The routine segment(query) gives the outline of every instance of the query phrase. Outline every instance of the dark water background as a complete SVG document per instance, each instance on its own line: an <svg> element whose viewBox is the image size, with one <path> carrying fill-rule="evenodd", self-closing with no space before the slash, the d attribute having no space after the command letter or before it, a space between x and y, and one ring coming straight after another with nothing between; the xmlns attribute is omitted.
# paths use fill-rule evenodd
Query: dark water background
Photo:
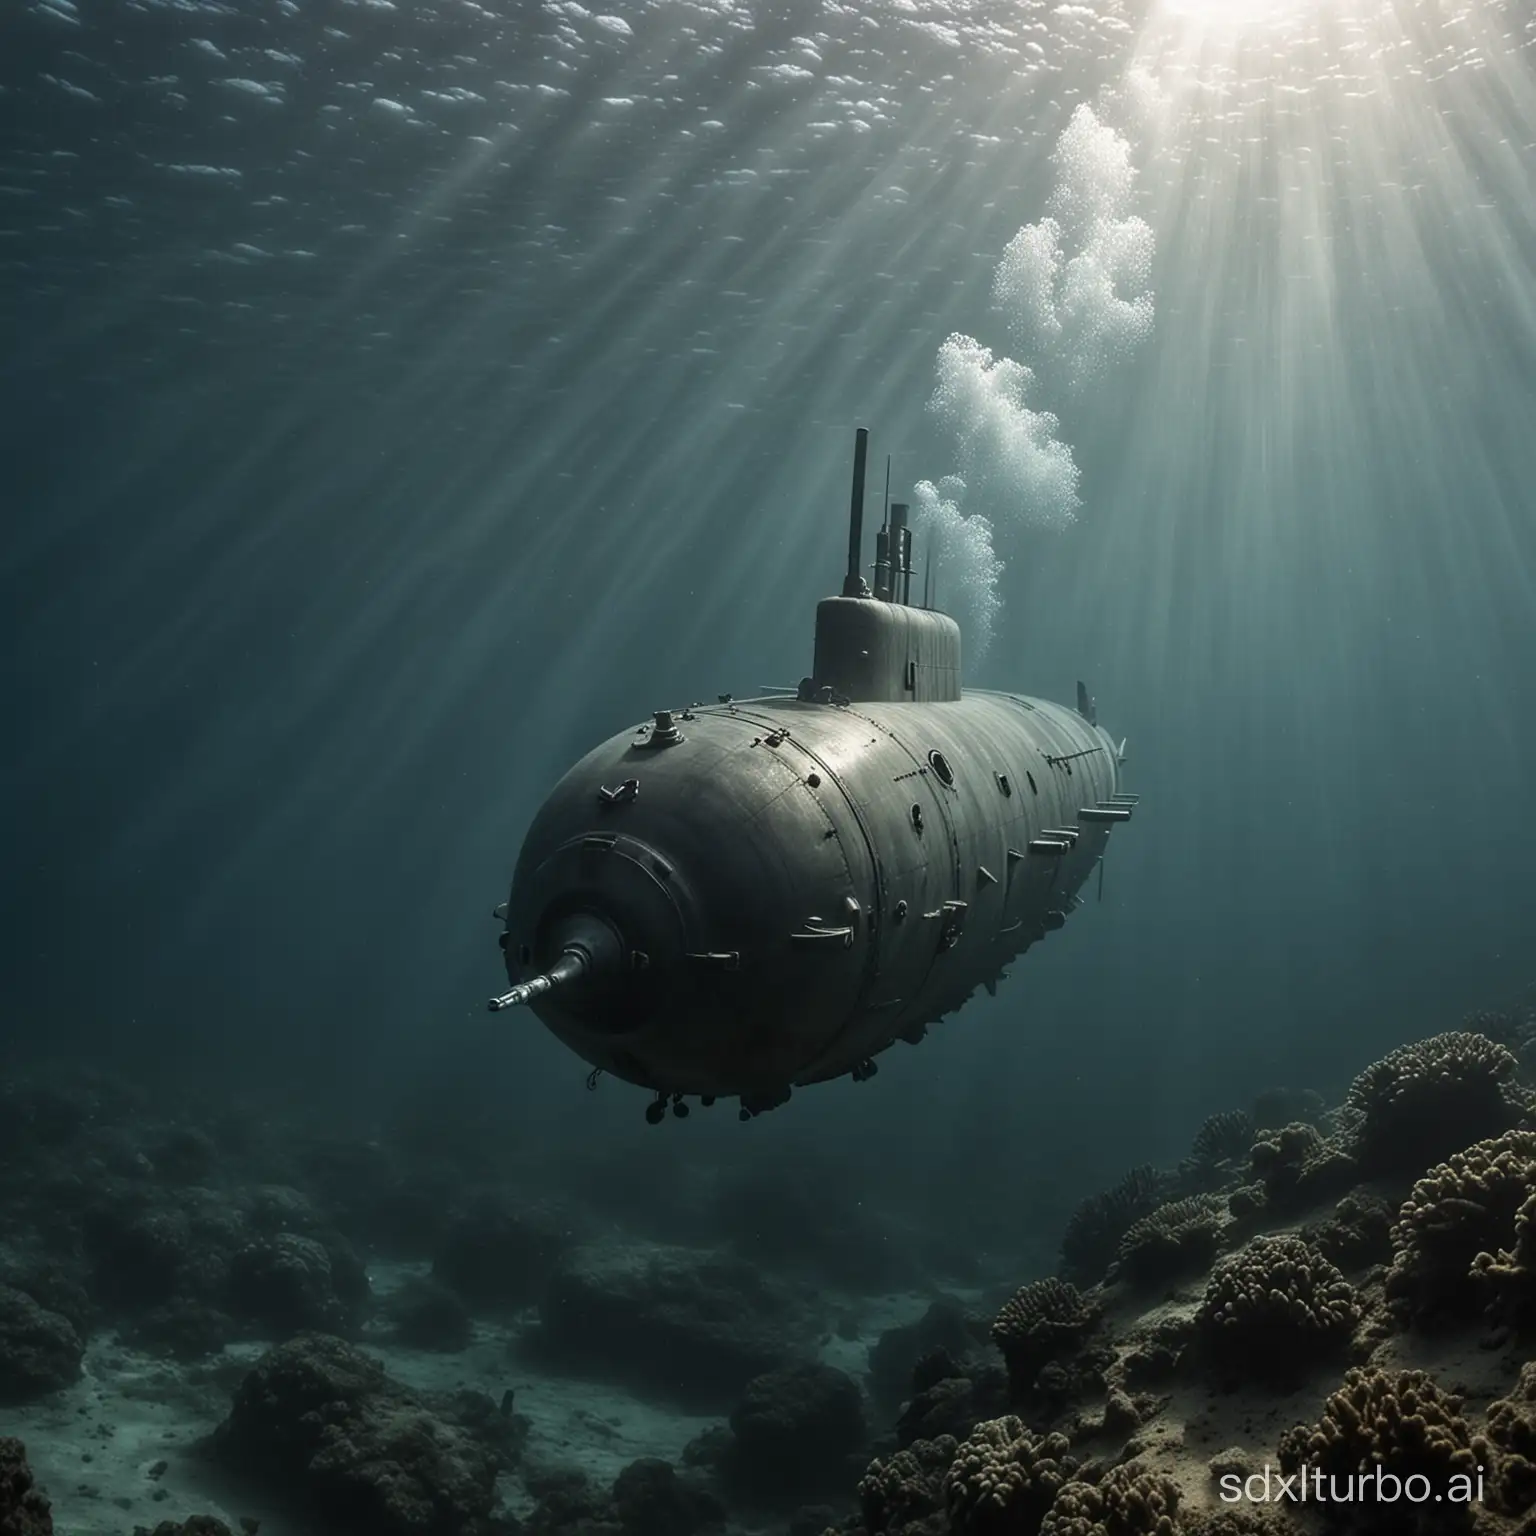
<svg viewBox="0 0 1536 1536"><path fill-rule="evenodd" d="M558 1164L610 1147L640 1179L694 1155L845 1166L881 1201L1057 1213L1132 1162L1176 1158L1202 1117L1277 1083L1335 1088L1387 1046L1438 1029L1531 980L1536 573L1536 32L1521 6L1362 5L1237 33L1115 7L645 5L618 27L576 7L58 4L0 16L0 381L4 1036L8 1060L60 1056L354 1119L485 1125ZM1087 676L1110 729L1128 735L1138 818L1115 836L1105 896L920 1047L887 1054L877 1083L817 1088L749 1127L725 1116L647 1132L636 1090L583 1091L583 1070L531 1020L483 1013L500 980L493 919L529 816L571 759L662 705L795 680L808 669L814 602L839 584L852 428L869 424L901 487L954 467L926 407L937 346L956 329L1007 350L988 296L999 253L1050 191L1049 153L1072 108L1137 67L1164 95L1127 130L1157 248L1155 335L1081 400L1053 402L1082 471L1082 517L1067 533L999 532L1004 619L972 682L1063 699Z"/></svg>

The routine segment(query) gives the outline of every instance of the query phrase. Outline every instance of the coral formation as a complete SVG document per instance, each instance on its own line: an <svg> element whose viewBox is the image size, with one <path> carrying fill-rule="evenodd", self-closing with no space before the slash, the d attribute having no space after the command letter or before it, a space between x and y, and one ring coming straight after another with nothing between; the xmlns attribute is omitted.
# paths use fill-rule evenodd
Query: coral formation
<svg viewBox="0 0 1536 1536"><path fill-rule="evenodd" d="M1401 1321L1421 1326L1474 1315L1484 1300L1473 1275L1474 1260L1512 1236L1520 1208L1536 1184L1536 1132L1511 1131L1456 1153L1416 1182L1391 1231L1394 1256L1385 1284L1390 1306Z"/></svg>
<svg viewBox="0 0 1536 1536"><path fill-rule="evenodd" d="M1064 1435L1035 1436L1016 1416L981 1422L958 1448L944 1479L943 1491L951 1536L1007 1536L1036 1529L1062 1488L1077 1468L1068 1456L1069 1442Z"/></svg>
<svg viewBox="0 0 1536 1536"><path fill-rule="evenodd" d="M1509 1396L1490 1403L1486 1414L1486 1439L1498 1451L1489 1490L1500 1508L1508 1514L1522 1514L1536 1504L1536 1361L1522 1365L1517 1385Z"/></svg>
<svg viewBox="0 0 1536 1536"><path fill-rule="evenodd" d="M1179 1165L1180 1185L1194 1193L1213 1191L1228 1183L1241 1168L1254 1139L1255 1128L1252 1116L1242 1110L1229 1110L1212 1115L1204 1121L1195 1135L1188 1157Z"/></svg>
<svg viewBox="0 0 1536 1536"><path fill-rule="evenodd" d="M331 1530L369 1536L436 1536L445 1531L473 1532L492 1516L497 1473L512 1461L516 1446L493 1432L510 1426L488 1401L470 1393L450 1422L448 1404L435 1408L393 1380L376 1362L342 1340L309 1333L267 1352L241 1384L227 1418L214 1436L216 1452L229 1463L285 1481L306 1498Z"/></svg>
<svg viewBox="0 0 1536 1536"><path fill-rule="evenodd" d="M1348 1271L1389 1262L1392 1256L1391 1231L1396 1213L1394 1207L1380 1195L1367 1190L1356 1190L1338 1200L1331 1217L1305 1229L1302 1235L1342 1270Z"/></svg>
<svg viewBox="0 0 1536 1536"><path fill-rule="evenodd" d="M1427 1373L1417 1370L1390 1371L1378 1368L1353 1368L1346 1373L1342 1385L1326 1400L1320 1420L1312 1426L1299 1425L1282 1435L1278 1454L1283 1471L1304 1475L1313 1489L1321 1488L1323 1509L1345 1511L1350 1507L1342 1490L1355 1486L1350 1480L1370 1476L1379 1489L1382 1475L1402 1480L1421 1477L1436 1500L1436 1525L1459 1523L1469 1510L1482 1463L1459 1398L1442 1391ZM1421 1525L1417 1503L1377 1498L1371 1504L1374 1529L1384 1530Z"/></svg>
<svg viewBox="0 0 1536 1536"><path fill-rule="evenodd" d="M1100 1282L1114 1257L1121 1239L1132 1224L1150 1213L1165 1201L1170 1191L1168 1179L1149 1164L1131 1169L1116 1185L1081 1202L1070 1217L1062 1239L1059 1272L1063 1279L1087 1286Z"/></svg>
<svg viewBox="0 0 1536 1536"><path fill-rule="evenodd" d="M1208 1284L1197 1323L1214 1359L1223 1365L1273 1375L1314 1359L1346 1343L1360 1315L1356 1294L1339 1270L1311 1245L1294 1236L1259 1236L1218 1264Z"/></svg>
<svg viewBox="0 0 1536 1536"><path fill-rule="evenodd" d="M1536 1321L1536 1189L1532 1189L1521 1202L1513 1222L1514 1241L1511 1249L1477 1253L1473 1262L1471 1278L1488 1301L1488 1311L1494 1318L1525 1331Z"/></svg>
<svg viewBox="0 0 1536 1536"><path fill-rule="evenodd" d="M1148 1471L1133 1461L1112 1468L1097 1482L1081 1480L1065 1484L1039 1527L1039 1536L1176 1536L1180 1490L1170 1479Z"/></svg>
<svg viewBox="0 0 1536 1536"><path fill-rule="evenodd" d="M83 1346L71 1323L58 1313L47 1311L28 1293L0 1284L0 1403L24 1401L74 1382L80 1377Z"/></svg>
<svg viewBox="0 0 1536 1536"><path fill-rule="evenodd" d="M895 1536L942 1514L946 1506L945 1477L959 1450L957 1441L946 1435L931 1441L919 1441L890 1456L873 1460L856 1487L864 1529L870 1536Z"/></svg>
<svg viewBox="0 0 1536 1536"><path fill-rule="evenodd" d="M1343 1148L1308 1122L1295 1122L1260 1135L1249 1151L1249 1167L1254 1178L1263 1189L1265 1206L1280 1211L1300 1209L1344 1192L1358 1177L1354 1162Z"/></svg>
<svg viewBox="0 0 1536 1536"><path fill-rule="evenodd" d="M23 1444L14 1438L0 1437L0 1536L52 1536L54 1528L49 1501L36 1486Z"/></svg>
<svg viewBox="0 0 1536 1536"><path fill-rule="evenodd" d="M1452 1031L1397 1048L1359 1073L1349 1090L1345 1106L1359 1116L1354 1149L1364 1176L1415 1175L1475 1142L1497 1136L1517 1123L1524 1109L1523 1097L1513 1081L1518 1063L1510 1050L1479 1033Z"/></svg>
<svg viewBox="0 0 1536 1536"><path fill-rule="evenodd" d="M1001 1309L991 1328L991 1336L1005 1359L1012 1391L1018 1396L1030 1391L1043 1366L1073 1352L1093 1323L1096 1316L1073 1284L1053 1277L1036 1281L1019 1289Z"/></svg>
<svg viewBox="0 0 1536 1536"><path fill-rule="evenodd" d="M1161 1206L1132 1225L1120 1241L1115 1272L1136 1287L1148 1288L1209 1268L1220 1246L1225 1220L1226 1202L1216 1195L1200 1195L1179 1200Z"/></svg>

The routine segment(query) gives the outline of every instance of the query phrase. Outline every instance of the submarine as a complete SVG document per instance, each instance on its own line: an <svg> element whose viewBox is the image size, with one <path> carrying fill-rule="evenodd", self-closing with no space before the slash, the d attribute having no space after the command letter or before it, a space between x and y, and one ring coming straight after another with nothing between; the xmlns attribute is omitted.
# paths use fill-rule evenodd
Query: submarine
<svg viewBox="0 0 1536 1536"><path fill-rule="evenodd" d="M877 536L872 590L862 573L868 430L856 430L846 575L840 593L817 604L812 672L792 691L665 710L589 751L560 779L527 830L506 901L495 909L510 989L489 1001L493 1012L524 1006L590 1067L589 1087L605 1073L650 1090L649 1122L733 1097L744 1121L787 1102L793 1089L842 1077L868 1080L878 1055L900 1041L915 1044L983 987L993 994L1008 964L1065 923L1103 859L1112 829L1131 818L1139 797L1121 788L1124 751L1098 723L1095 702L1079 682L1075 708L1011 693L962 689L960 626L950 615L911 601L912 535L904 503L889 504Z"/></svg>

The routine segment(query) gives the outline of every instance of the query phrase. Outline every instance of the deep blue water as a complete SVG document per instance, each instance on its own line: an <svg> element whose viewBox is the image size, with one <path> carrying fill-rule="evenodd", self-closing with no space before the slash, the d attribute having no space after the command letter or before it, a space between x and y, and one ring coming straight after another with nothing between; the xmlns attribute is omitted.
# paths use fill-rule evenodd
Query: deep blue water
<svg viewBox="0 0 1536 1536"><path fill-rule="evenodd" d="M583 1070L527 1019L483 1014L499 978L492 918L530 814L572 758L660 705L796 680L808 667L814 602L839 584L851 430L868 424L901 492L964 470L1003 569L989 594L972 527L939 530L939 593L979 635L982 609L998 605L971 681L1065 699L1088 677L1144 802L1114 843L1104 899L871 1084L813 1089L766 1121L667 1127L700 1149L749 1135L771 1157L807 1149L944 1200L965 1186L1059 1206L1133 1162L1176 1157L1203 1116L1277 1083L1335 1088L1386 1046L1443 1027L1533 979L1536 608L1536 32L1524 6L1351 1L1213 6L649 3L608 18L572 4L34 4L0 17L0 231L5 1029L8 1047L370 1108L423 1093L560 1148L643 1142L638 1093L582 1091ZM1055 210L1083 289L1044 296L1053 335L995 300L1004 250ZM940 348L956 333L1034 370L1022 397L973 369L959 405L931 411ZM1053 153L1086 103L1085 158ZM1104 328L1139 298L1145 320Z"/></svg>

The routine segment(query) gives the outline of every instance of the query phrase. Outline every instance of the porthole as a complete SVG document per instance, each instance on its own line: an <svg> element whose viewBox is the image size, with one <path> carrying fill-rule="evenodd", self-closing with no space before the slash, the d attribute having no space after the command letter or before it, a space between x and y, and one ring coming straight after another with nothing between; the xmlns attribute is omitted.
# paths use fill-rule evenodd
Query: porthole
<svg viewBox="0 0 1536 1536"><path fill-rule="evenodd" d="M1026 771L1026 776L1032 793L1038 794L1038 788L1031 772Z"/></svg>
<svg viewBox="0 0 1536 1536"><path fill-rule="evenodd" d="M954 772L947 759L943 753L936 748L928 752L927 759L937 778L947 787L953 787L954 781Z"/></svg>
<svg viewBox="0 0 1536 1536"><path fill-rule="evenodd" d="M1012 792L1011 782L1005 773L998 772L994 775L1000 792L1007 798L1011 798Z"/></svg>

